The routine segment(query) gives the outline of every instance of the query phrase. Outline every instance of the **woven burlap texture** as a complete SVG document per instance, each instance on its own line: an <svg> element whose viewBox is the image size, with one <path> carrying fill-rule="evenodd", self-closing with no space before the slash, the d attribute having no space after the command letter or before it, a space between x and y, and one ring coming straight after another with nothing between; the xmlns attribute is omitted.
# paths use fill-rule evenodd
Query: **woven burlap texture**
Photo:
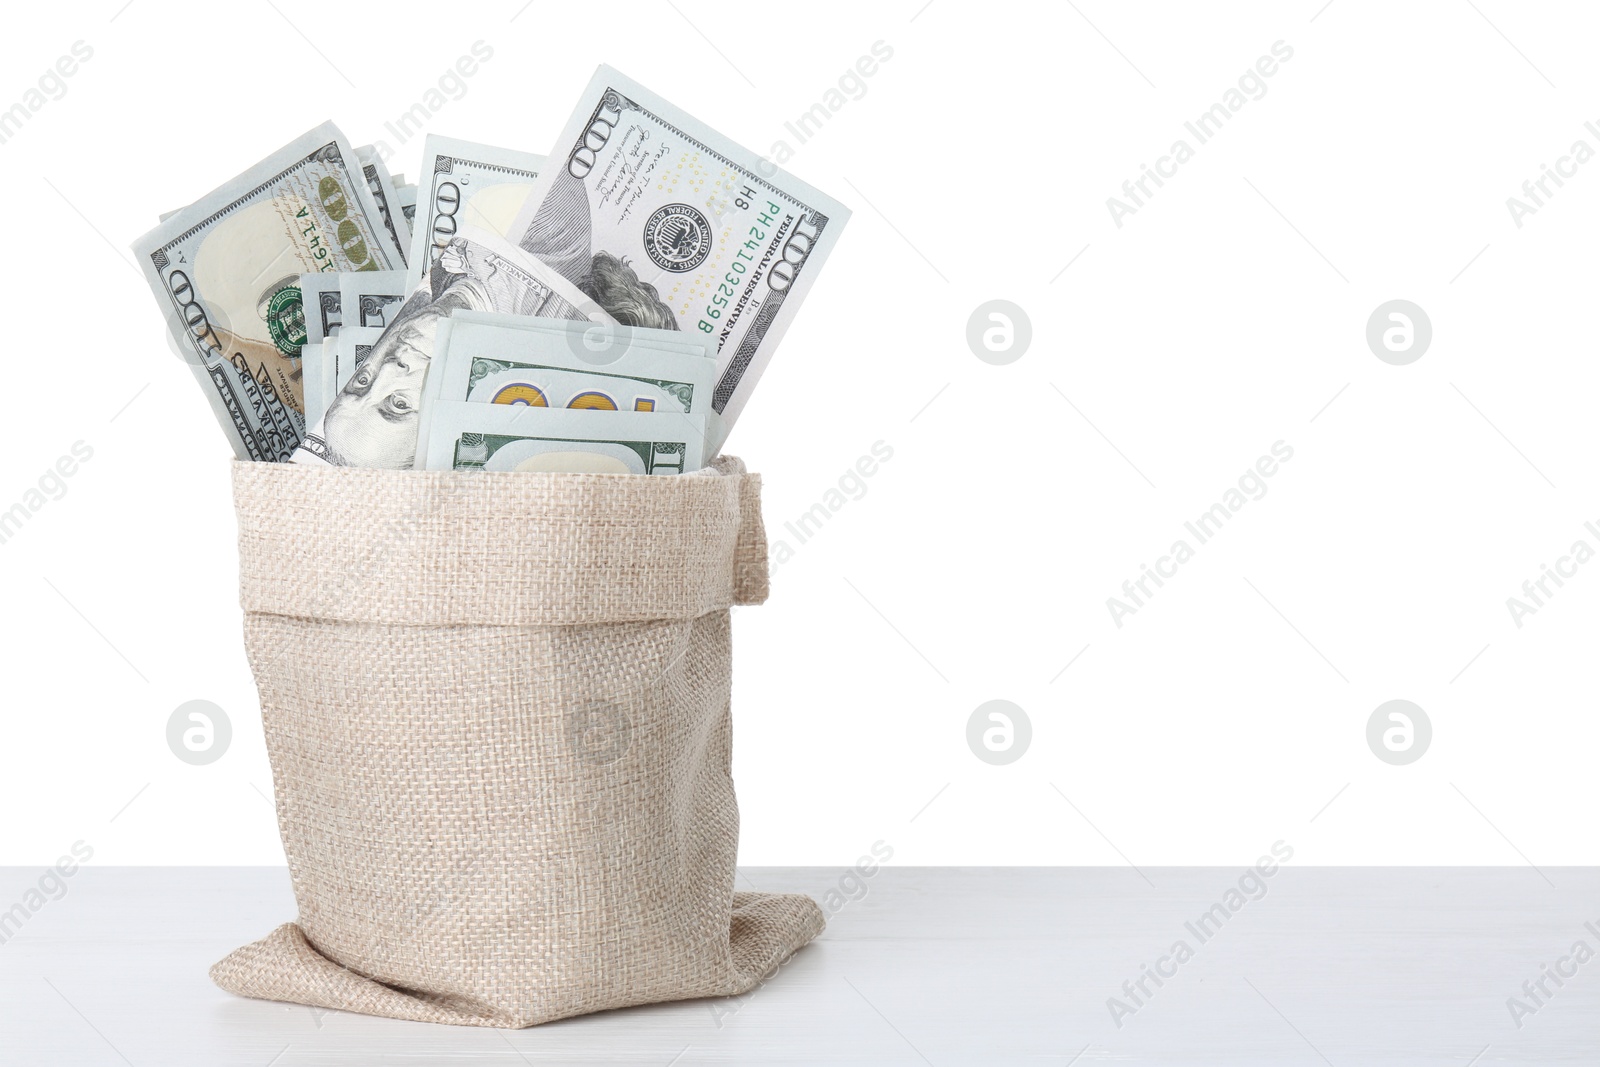
<svg viewBox="0 0 1600 1067"><path fill-rule="evenodd" d="M516 1028L629 1004L745 993L824 927L821 909L807 896L733 891L739 817L730 772L730 606L764 601L768 574L758 477L727 457L706 474L669 477L392 471L239 462L233 467L247 655L258 685L280 828L300 917L215 964L212 980L235 994L419 1021Z"/></svg>

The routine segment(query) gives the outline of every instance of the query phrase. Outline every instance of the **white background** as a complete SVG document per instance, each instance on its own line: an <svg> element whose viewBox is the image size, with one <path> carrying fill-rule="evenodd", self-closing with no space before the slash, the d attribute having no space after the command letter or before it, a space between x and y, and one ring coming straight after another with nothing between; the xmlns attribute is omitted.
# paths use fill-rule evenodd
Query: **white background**
<svg viewBox="0 0 1600 1067"><path fill-rule="evenodd" d="M1600 863L1594 808L1597 561L1517 628L1505 602L1597 520L1593 315L1600 160L1587 165L1518 228L1505 202L1600 120L1599 14L1580 5L1361 2L1186 5L820 2L782 8L704 3L338 5L290 0L231 4L112 0L18 11L0 46L0 108L82 39L94 55L0 152L11 318L0 454L0 511L81 439L94 456L0 553L6 609L0 863L46 864L83 838L99 863L281 863L255 691L243 656L227 446L187 367L169 353L159 313L127 246L157 221L326 117L357 142L389 139L392 168L415 179L422 138L398 144L384 130L480 39L495 53L425 130L544 153L597 62L609 62L757 152L788 140L792 171L856 212L728 445L766 477L767 525L796 555L776 570L771 601L736 615L736 762L746 863L848 864L881 838L900 864L1246 863L1283 838L1300 864ZM1226 528L1119 630L1105 603L1281 439L1295 454ZM1415 700L1432 718L1433 746L1416 764L1389 767L1366 747L1367 716L1391 698ZM214 700L233 720L233 747L214 765L190 767L166 749L167 717L189 699ZM1433 321L1432 347L1408 367L1381 363L1364 341L1372 310L1396 297L1417 302ZM965 723L977 704L1000 697L1027 710L1034 738L1018 762L990 767L968 751ZM969 314L994 297L1026 309L1034 340L1010 366L981 363L964 339ZM880 439L894 457L804 546L784 530ZM1281 39L1294 55L1208 144L1183 130ZM881 39L894 56L804 145L785 129ZM1196 155L1119 229L1105 202L1182 136Z"/></svg>

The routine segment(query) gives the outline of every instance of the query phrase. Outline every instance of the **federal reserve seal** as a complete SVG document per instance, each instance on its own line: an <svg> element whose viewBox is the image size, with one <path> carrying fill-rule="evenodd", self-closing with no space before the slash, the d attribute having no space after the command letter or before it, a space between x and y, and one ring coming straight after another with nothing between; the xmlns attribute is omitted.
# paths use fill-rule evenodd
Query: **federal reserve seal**
<svg viewBox="0 0 1600 1067"><path fill-rule="evenodd" d="M301 346L307 344L308 336L302 300L302 292L295 283L297 279L292 276L279 283L280 287L265 294L262 311L270 338L280 352L287 356L299 358Z"/></svg>
<svg viewBox="0 0 1600 1067"><path fill-rule="evenodd" d="M708 257L713 241L708 219L700 211L689 205L680 203L662 206L647 218L643 231L644 246L651 259L658 267L671 272L685 272L695 269Z"/></svg>

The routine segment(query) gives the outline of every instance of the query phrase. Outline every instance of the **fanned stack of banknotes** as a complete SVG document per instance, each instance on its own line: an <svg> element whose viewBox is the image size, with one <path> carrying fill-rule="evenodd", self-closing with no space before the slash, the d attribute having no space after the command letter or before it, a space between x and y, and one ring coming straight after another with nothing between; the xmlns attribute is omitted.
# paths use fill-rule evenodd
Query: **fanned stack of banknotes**
<svg viewBox="0 0 1600 1067"><path fill-rule="evenodd" d="M314 129L198 201L167 216L134 246L179 351L194 371L240 459L399 469L678 474L700 469L716 456L849 215L848 210L606 66L600 67L549 157L428 135L417 185L404 184L373 148L353 148L331 122Z"/></svg>

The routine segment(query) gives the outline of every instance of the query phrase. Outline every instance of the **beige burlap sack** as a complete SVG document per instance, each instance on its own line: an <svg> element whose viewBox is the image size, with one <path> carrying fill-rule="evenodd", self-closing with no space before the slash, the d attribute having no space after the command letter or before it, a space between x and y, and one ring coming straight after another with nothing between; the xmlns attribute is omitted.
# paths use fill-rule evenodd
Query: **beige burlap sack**
<svg viewBox="0 0 1600 1067"><path fill-rule="evenodd" d="M212 980L235 994L421 1021L517 1028L629 1004L743 993L822 930L822 912L808 896L734 892L738 816L730 768L730 605L764 601L768 570L757 477L726 458L711 473L671 477L387 471L241 462L234 467L246 649L258 685L281 832L300 917L215 964Z"/></svg>

